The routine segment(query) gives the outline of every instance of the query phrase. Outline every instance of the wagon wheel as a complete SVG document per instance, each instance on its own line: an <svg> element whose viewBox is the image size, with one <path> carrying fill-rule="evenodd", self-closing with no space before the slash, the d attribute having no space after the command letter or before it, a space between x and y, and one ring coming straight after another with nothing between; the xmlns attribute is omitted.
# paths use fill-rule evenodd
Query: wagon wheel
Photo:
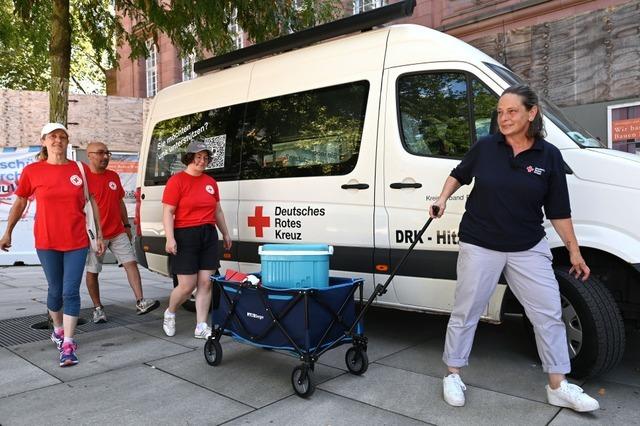
<svg viewBox="0 0 640 426"><path fill-rule="evenodd" d="M210 338L208 338L204 346L204 354L206 362L211 366L215 366L219 365L222 359L223 354L221 345L218 340L214 340Z"/></svg>
<svg viewBox="0 0 640 426"><path fill-rule="evenodd" d="M306 398L310 396L314 393L315 389L315 384L313 378L313 373L305 364L295 367L292 373L291 378L292 385L296 394L301 397Z"/></svg>
<svg viewBox="0 0 640 426"><path fill-rule="evenodd" d="M345 359L346 365L350 373L357 375L362 375L367 371L369 364L367 353L362 348L356 347L352 347L347 350L345 355Z"/></svg>

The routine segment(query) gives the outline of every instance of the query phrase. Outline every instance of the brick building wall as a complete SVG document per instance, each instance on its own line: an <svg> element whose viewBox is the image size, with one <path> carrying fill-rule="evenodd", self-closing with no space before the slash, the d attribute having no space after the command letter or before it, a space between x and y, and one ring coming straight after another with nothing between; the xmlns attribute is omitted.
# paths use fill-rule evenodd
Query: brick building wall
<svg viewBox="0 0 640 426"><path fill-rule="evenodd" d="M105 142L112 151L137 151L140 145L144 120L149 106L149 101L141 98L89 95L72 95L69 100L68 128L72 145L81 148L86 148L87 143L93 140ZM49 94L45 92L27 91L19 91L0 89L0 147L20 147L40 144L40 131L44 123L48 122L49 110Z"/></svg>
<svg viewBox="0 0 640 426"><path fill-rule="evenodd" d="M569 86L564 78L550 84L537 76L554 74L557 66L562 66L561 74L575 75L575 81L586 81L594 75L576 59L572 68L549 56L586 55L590 57L589 64L607 63L614 52L612 48L619 45L621 57L630 48L640 53L640 39L637 28L626 24L625 14L637 16L640 9L640 0L421 0L417 0L413 15L396 23L413 23L437 29L459 38L479 48L498 60L511 66L515 65L514 69L528 78L533 76L531 85L544 91L551 100L562 106L569 106L620 99L621 94L614 90L600 90L595 98L589 90L581 90L578 95L571 96ZM117 91L111 94L122 96L146 97L145 59L133 60L127 59L130 51L126 45L120 48L121 65L116 73ZM158 50L158 90L181 81L181 63L176 50L166 36L160 36ZM625 86L621 93L640 92L640 61L626 61L627 73L635 83L631 88ZM529 46L550 44L547 48L531 51L526 70L522 61L515 63L509 59L518 58L524 53L523 46ZM610 73L596 79L599 85L613 86L618 78ZM555 28L554 38L546 41L537 38L545 36L540 28L544 26ZM610 32L617 30L608 16L614 16L613 22L625 20L626 29L617 31L612 38ZM583 43L594 47L594 51L575 50L572 46ZM342 0L346 15L351 13L353 0ZM567 28L566 35L558 30ZM393 3L399 0L389 0L385 3ZM573 45L566 38L576 41ZM555 68L549 73L550 66Z"/></svg>

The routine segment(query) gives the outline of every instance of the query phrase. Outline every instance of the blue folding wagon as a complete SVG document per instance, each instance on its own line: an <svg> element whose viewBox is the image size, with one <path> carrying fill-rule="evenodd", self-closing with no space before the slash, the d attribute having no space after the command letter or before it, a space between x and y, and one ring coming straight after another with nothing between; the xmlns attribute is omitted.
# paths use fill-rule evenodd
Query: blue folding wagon
<svg viewBox="0 0 640 426"><path fill-rule="evenodd" d="M205 344L204 355L208 365L216 366L221 363L223 351L219 341L222 335L228 335L239 341L259 347L289 352L299 358L301 364L293 369L291 380L295 392L302 397L309 397L315 390L313 375L314 365L318 358L327 351L340 345L349 343L353 345L346 353L345 359L348 370L355 375L362 375L368 368L367 339L362 333L360 321L361 315L357 315L355 293L359 291L359 299L361 303L363 279L336 278L330 277L328 286L323 288L298 288L286 289L255 286L248 282L225 281L223 277L214 276L212 280L220 295L219 306L212 311L212 334Z"/></svg>

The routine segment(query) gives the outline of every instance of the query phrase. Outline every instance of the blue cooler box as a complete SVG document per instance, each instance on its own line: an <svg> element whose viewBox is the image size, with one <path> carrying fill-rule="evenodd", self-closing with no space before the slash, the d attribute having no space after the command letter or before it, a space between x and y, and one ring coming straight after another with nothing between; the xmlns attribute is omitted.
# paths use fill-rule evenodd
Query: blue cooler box
<svg viewBox="0 0 640 426"><path fill-rule="evenodd" d="M266 244L259 247L259 254L261 258L261 265L262 283L265 287L278 288L324 288L329 286L329 256L333 254L333 247L323 244Z"/></svg>

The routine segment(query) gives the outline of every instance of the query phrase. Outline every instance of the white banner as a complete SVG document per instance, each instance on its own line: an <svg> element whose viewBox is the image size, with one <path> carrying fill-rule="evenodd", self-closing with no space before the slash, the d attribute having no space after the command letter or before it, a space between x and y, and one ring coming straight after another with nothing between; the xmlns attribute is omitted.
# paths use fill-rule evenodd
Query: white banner
<svg viewBox="0 0 640 426"><path fill-rule="evenodd" d="M108 169L115 171L119 175L125 194L124 201L130 218L134 217L135 211L135 193L137 177L139 154L137 153L114 152L109 163Z"/></svg>
<svg viewBox="0 0 640 426"><path fill-rule="evenodd" d="M4 234L6 227L9 212L16 198L14 194L22 171L26 165L35 162L39 147L32 147L13 150L0 151L0 233ZM35 210L35 200L30 197L23 215L16 225L12 234L12 246L9 252L0 252L0 265L12 265L16 263L33 264L39 264L34 245L34 237L33 230Z"/></svg>

